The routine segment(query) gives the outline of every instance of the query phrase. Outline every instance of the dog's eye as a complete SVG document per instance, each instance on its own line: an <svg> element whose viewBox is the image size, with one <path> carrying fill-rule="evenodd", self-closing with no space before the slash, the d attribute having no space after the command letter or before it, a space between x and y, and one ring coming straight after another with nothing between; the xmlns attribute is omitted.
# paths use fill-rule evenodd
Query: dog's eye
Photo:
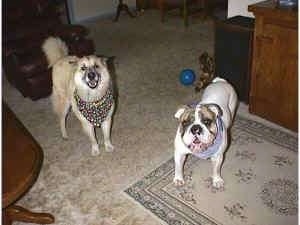
<svg viewBox="0 0 300 225"><path fill-rule="evenodd" d="M194 116L195 115L191 114L183 121L182 122L183 126L187 126L192 123L195 119L194 120Z"/></svg>
<svg viewBox="0 0 300 225"><path fill-rule="evenodd" d="M99 67L96 63L94 66L95 69L98 69Z"/></svg>
<svg viewBox="0 0 300 225"><path fill-rule="evenodd" d="M188 118L188 121L191 122L195 120L195 118L194 114L190 114Z"/></svg>
<svg viewBox="0 0 300 225"><path fill-rule="evenodd" d="M203 119L203 121L202 121L204 125L208 127L209 126L211 125L212 121L211 119Z"/></svg>
<svg viewBox="0 0 300 225"><path fill-rule="evenodd" d="M85 71L87 68L84 64L81 68L82 71Z"/></svg>

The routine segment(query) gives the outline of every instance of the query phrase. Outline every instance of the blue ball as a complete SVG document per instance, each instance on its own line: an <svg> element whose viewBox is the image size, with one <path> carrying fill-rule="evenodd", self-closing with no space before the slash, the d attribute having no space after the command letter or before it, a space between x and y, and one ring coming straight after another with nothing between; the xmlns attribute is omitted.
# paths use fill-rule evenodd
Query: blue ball
<svg viewBox="0 0 300 225"><path fill-rule="evenodd" d="M196 76L193 70L189 69L185 69L181 71L179 79L182 84L187 86L193 84L195 80Z"/></svg>

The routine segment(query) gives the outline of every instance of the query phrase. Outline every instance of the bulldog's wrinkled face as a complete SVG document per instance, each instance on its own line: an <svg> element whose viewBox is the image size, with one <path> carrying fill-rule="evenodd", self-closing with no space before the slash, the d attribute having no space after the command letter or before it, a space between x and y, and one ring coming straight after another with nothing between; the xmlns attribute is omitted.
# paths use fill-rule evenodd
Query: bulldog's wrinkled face
<svg viewBox="0 0 300 225"><path fill-rule="evenodd" d="M217 134L217 116L220 111L219 107L213 104L209 104L205 105L199 105L195 108L191 108L187 106L180 108L174 116L179 119L180 123L180 131L183 143L193 152L199 152L203 151L214 142Z"/></svg>

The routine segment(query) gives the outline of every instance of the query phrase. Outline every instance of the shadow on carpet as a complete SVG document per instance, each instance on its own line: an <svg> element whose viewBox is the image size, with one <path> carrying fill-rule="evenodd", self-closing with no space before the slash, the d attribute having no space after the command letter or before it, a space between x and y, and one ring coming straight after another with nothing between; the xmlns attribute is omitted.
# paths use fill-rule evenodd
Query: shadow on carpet
<svg viewBox="0 0 300 225"><path fill-rule="evenodd" d="M222 170L222 175L225 181L225 191L216 191L211 187L209 178L212 168L209 161L200 160L193 156L189 156L185 165L185 178L186 184L182 187L175 187L172 183L174 172L174 163L172 158L153 171L124 191L145 208L170 225L194 225L198 224L213 225L225 224L268 225L297 224L298 216L298 186L297 179L298 157L297 138L285 132L271 128L261 123L238 116L232 130L232 143L226 154L226 158Z"/></svg>

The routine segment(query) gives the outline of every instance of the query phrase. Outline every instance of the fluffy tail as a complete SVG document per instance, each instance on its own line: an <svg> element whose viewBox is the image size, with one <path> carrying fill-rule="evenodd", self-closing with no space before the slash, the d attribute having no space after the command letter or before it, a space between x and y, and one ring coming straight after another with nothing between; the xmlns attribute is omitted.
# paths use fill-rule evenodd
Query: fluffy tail
<svg viewBox="0 0 300 225"><path fill-rule="evenodd" d="M43 42L42 49L46 56L48 62L48 66L51 67L60 59L66 57L68 54L68 48L66 44L60 38L50 37Z"/></svg>

